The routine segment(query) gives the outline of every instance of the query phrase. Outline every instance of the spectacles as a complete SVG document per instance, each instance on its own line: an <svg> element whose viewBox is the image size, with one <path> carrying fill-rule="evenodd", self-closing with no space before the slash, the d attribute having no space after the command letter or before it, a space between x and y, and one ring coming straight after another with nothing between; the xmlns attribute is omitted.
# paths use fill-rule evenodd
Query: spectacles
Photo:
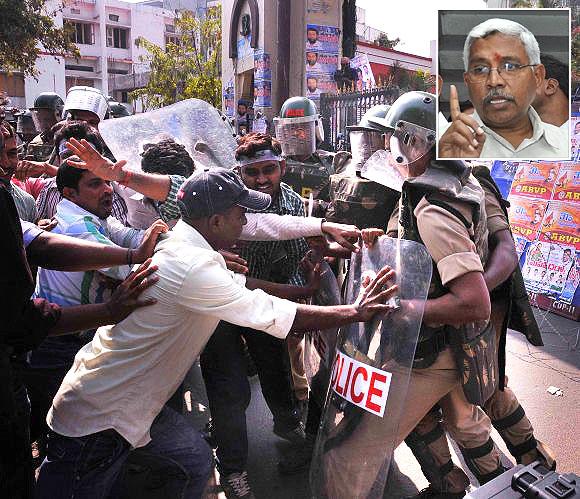
<svg viewBox="0 0 580 499"><path fill-rule="evenodd" d="M252 177L257 177L261 174L266 175L270 175L276 172L280 165L276 163L277 164L266 165L261 168L251 167L243 167L242 172L245 176Z"/></svg>
<svg viewBox="0 0 580 499"><path fill-rule="evenodd" d="M496 68L488 67L490 66L480 65L476 66L466 71L466 74L472 82L484 82L495 69L504 80L512 80L518 77L522 69L536 66L536 64L529 64L525 65L509 62L505 62Z"/></svg>

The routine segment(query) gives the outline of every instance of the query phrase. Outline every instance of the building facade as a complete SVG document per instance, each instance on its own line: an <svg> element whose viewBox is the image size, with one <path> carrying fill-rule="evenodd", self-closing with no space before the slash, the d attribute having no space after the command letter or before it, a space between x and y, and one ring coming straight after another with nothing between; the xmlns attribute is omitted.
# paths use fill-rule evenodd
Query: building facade
<svg viewBox="0 0 580 499"><path fill-rule="evenodd" d="M42 52L35 66L39 72L37 79L16 74L9 75L0 73L0 87L8 93L13 106L23 108L32 106L37 95L45 91L56 92L64 98L69 88L76 85L84 85L98 88L106 95L111 95L114 99L124 103L128 102L127 91L116 90L116 80L133 74L136 80L148 70L148 64L140 61L140 56L146 55L145 50L137 47L135 41L141 36L162 47L174 36L174 12L159 6L125 2L118 0L65 0L63 8L56 13L54 25L61 26L65 23L71 26L73 40L79 49L80 55L79 59L50 55ZM49 4L56 6L59 2L52 0Z"/></svg>

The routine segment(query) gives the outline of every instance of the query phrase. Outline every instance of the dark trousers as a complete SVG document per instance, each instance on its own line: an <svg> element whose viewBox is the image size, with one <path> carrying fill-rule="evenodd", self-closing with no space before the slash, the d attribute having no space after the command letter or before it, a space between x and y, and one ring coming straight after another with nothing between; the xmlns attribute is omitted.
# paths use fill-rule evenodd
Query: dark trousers
<svg viewBox="0 0 580 499"><path fill-rule="evenodd" d="M286 431L298 426L299 418L294 408L286 345L284 341L262 332L244 328L221 321L201 355L200 361L208 397L210 410L215 429L215 437L218 445L217 454L219 470L223 474L245 471L248 453L248 442L245 412L250 402L251 392L247 374L247 365L244 353L243 338L255 363L264 397L274 417L274 428L279 431Z"/></svg>
<svg viewBox="0 0 580 499"><path fill-rule="evenodd" d="M31 442L39 441L39 450L43 454L48 428L46 421L46 416L52 404L53 399L57 392L69 368L41 369L28 367L22 373L24 382L30 401L31 414L30 421L30 436Z"/></svg>
<svg viewBox="0 0 580 499"><path fill-rule="evenodd" d="M192 427L185 418L168 407L164 407L153 423L150 429L151 440L146 446L131 450L128 442L114 430L107 430L81 437L66 437L51 431L48 438L47 457L42 464L36 490L36 499L66 499L70 498L89 499L102 499L119 496L122 492L123 469L130 453L141 456L143 460L151 458L155 460L158 466L165 467L166 472L162 474L169 483L173 492L169 497L192 499L201 498L212 469L212 461L211 450L199 432Z"/></svg>

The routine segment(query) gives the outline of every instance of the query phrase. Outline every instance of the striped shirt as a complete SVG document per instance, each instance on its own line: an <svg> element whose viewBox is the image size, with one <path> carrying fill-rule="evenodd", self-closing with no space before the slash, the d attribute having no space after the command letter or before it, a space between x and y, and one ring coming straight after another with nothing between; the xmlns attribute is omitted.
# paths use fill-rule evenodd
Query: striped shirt
<svg viewBox="0 0 580 499"><path fill-rule="evenodd" d="M273 282L284 283L300 286L304 286L306 282L303 274L299 269L299 264L309 248L304 238L282 241L265 241L239 242L239 255L247 261L249 270L248 276L254 278ZM273 213L281 215L305 216L304 205L301 198L286 183L281 183L279 191L268 208L261 213Z"/></svg>
<svg viewBox="0 0 580 499"><path fill-rule="evenodd" d="M46 179L45 187L40 192L36 201L36 205L39 219L51 219L55 214L57 210L57 206L63 198L57 187L56 181L56 177ZM113 192L112 203L112 211L111 216L120 221L123 225L128 226L127 215L127 207L125 202L121 196L117 192L118 186L112 181Z"/></svg>
<svg viewBox="0 0 580 499"><path fill-rule="evenodd" d="M79 272L68 272L39 269L35 297L44 298L53 303L63 306L102 303L109 298L117 282L126 278L130 271L130 267L126 265L97 271ZM141 242L145 232L123 226L118 220L111 216L106 219L100 219L95 215L66 199L62 199L57 205L56 216L58 223L52 232L107 245L116 245L128 248L136 248ZM35 367L69 367L78 349L92 338L93 330L76 335L47 338L32 355L31 364Z"/></svg>

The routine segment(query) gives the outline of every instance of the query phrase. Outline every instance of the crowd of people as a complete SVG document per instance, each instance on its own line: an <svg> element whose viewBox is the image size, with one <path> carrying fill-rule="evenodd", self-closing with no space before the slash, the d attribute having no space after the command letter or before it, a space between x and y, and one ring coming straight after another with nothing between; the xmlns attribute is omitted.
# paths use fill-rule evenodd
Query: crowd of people
<svg viewBox="0 0 580 499"><path fill-rule="evenodd" d="M303 98L289 99L276 123L276 137L263 133L248 133L238 139L233 165L209 169L194 161L184 145L166 136L143 147L140 171L128 169L122 157L114 157L98 130L110 106L96 90L73 86L64 102L55 94L41 94L31 110L38 135L21 136L5 121L0 133L0 210L5 234L0 244L9 261L0 284L5 321L0 328L0 368L2 372L0 490L2 497L121 497L128 460L153 459L164 472L169 497L201 498L215 463L227 498L254 498L247 472L249 447L245 414L250 401L248 362L255 366L262 393L273 418L273 433L294 445L279 461L279 473L290 474L309 469L324 410L323 401L313 396L305 368L304 345L312 331L325 331L395 313L403 317L411 304L392 304L405 277L386 265L364 283L354 304L311 305L321 285L321 261L326 260L342 281L351 256L384 236L418 242L426 248L433 262L433 276L424 311L407 394L396 433L378 417L346 403L338 406L353 421L348 436L321 455L324 489L328 497L368 497L377 475L384 472L382 446L407 442L430 484L420 497L463 497L470 481L464 471L452 462L445 431L456 441L473 475L482 485L505 471L490 431L493 424L518 463L540 460L550 469L556 464L547 446L535 437L531 423L505 378L505 338L507 325L524 333L531 344L542 344L520 274L504 201L486 166L435 158L436 96L423 92L407 92L392 104L371 108L356 126L349 127L351 152L329 153L315 149L322 139L315 104ZM183 381L198 358L211 412L211 430L202 435L183 415ZM311 162L327 172L307 200L285 183L287 165ZM384 168L398 168L406 180L400 189L364 178L364 164L378 151L396 158ZM348 463L365 460L355 471ZM399 132L401 122L408 125L406 135Z"/></svg>

